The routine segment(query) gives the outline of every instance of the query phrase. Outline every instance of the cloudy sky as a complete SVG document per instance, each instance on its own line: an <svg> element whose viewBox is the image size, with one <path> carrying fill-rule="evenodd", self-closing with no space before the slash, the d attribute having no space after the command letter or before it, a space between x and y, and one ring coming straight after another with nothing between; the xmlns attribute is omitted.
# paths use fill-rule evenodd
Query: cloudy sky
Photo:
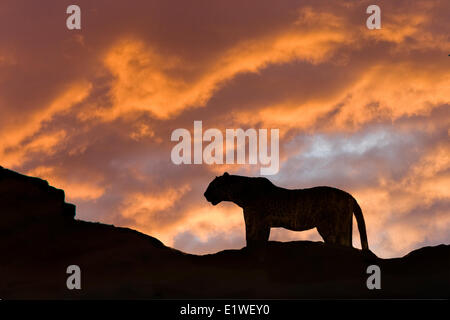
<svg viewBox="0 0 450 320"><path fill-rule="evenodd" d="M216 128L224 132L226 128L278 128L280 132L280 172L269 178L277 185L288 188L304 188L319 185L334 186L350 192L360 203L366 220L370 248L381 257L400 256L418 247L450 242L450 47L449 0L406 1L276 1L260 0L137 1L77 0L82 12L82 30L66 29L66 9L73 1L41 1L5 0L0 2L0 165L23 173L41 177L66 191L67 201L76 204L79 219L130 227L159 238L167 245L192 253L204 253L243 246L245 235L241 209L230 202L213 207L202 196L210 180L226 170L235 174L259 176L258 165L173 165L170 155L175 143L169 139L173 130L183 128L193 131L193 120L202 120L204 129ZM285 241L297 239L321 240L316 230L301 232L272 229L271 239ZM374 2L381 7L382 30L368 30L366 8ZM359 236L354 223L354 245L359 247Z"/></svg>

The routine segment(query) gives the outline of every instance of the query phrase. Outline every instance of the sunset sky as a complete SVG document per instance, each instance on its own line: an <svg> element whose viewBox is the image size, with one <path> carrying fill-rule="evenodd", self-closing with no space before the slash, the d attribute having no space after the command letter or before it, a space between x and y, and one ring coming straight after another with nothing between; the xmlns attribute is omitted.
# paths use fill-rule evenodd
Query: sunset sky
<svg viewBox="0 0 450 320"><path fill-rule="evenodd" d="M202 120L204 129L216 128L224 132L226 128L277 128L280 132L280 172L268 179L283 188L305 188L320 185L333 186L350 192L359 202L365 217L370 248L380 257L401 256L416 248L450 242L450 0L330 1L206 0L184 1L115 1L99 0L55 1L1 0L0 8L0 166L48 180L51 185L65 190L67 201L77 205L77 218L133 228L158 238L165 244L190 253L208 253L245 246L245 234L242 210L231 202L212 206L202 195L211 179L227 170L231 174L260 176L259 165L174 165L169 155L176 143L170 140L172 131L179 127L193 131L194 120ZM321 240L316 229L300 233L272 228L270 240ZM372 4L380 5L382 30L366 29L366 8ZM67 30L66 9L72 3L81 7L81 30ZM359 247L359 234L354 222L354 245Z"/></svg>

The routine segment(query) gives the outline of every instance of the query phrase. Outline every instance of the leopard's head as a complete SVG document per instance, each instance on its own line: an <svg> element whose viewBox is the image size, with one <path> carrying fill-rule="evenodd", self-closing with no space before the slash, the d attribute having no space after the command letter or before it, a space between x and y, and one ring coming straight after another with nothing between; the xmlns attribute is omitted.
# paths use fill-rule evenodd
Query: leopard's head
<svg viewBox="0 0 450 320"><path fill-rule="evenodd" d="M214 205L216 205L223 201L230 201L229 194L230 196L230 176L226 171L223 176L217 177L209 184L207 189L204 194L207 201Z"/></svg>

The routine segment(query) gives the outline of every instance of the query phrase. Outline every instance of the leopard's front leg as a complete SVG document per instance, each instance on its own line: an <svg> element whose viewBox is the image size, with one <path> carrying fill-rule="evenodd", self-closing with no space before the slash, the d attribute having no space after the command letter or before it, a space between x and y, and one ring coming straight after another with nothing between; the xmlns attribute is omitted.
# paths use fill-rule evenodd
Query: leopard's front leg
<svg viewBox="0 0 450 320"><path fill-rule="evenodd" d="M270 235L270 227L267 223L265 217L254 210L249 208L244 208L244 216L246 231L246 239L247 247L262 247L266 245Z"/></svg>

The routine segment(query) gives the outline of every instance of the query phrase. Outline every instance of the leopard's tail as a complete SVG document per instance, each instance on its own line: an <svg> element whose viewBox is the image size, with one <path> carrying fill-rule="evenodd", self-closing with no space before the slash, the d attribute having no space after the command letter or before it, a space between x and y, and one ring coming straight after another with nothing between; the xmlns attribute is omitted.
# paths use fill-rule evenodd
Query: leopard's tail
<svg viewBox="0 0 450 320"><path fill-rule="evenodd" d="M360 235L361 242L361 246L363 250L369 250L367 236L365 223L361 208L355 199L352 200L354 200L353 211L354 214L357 222L358 228Z"/></svg>

